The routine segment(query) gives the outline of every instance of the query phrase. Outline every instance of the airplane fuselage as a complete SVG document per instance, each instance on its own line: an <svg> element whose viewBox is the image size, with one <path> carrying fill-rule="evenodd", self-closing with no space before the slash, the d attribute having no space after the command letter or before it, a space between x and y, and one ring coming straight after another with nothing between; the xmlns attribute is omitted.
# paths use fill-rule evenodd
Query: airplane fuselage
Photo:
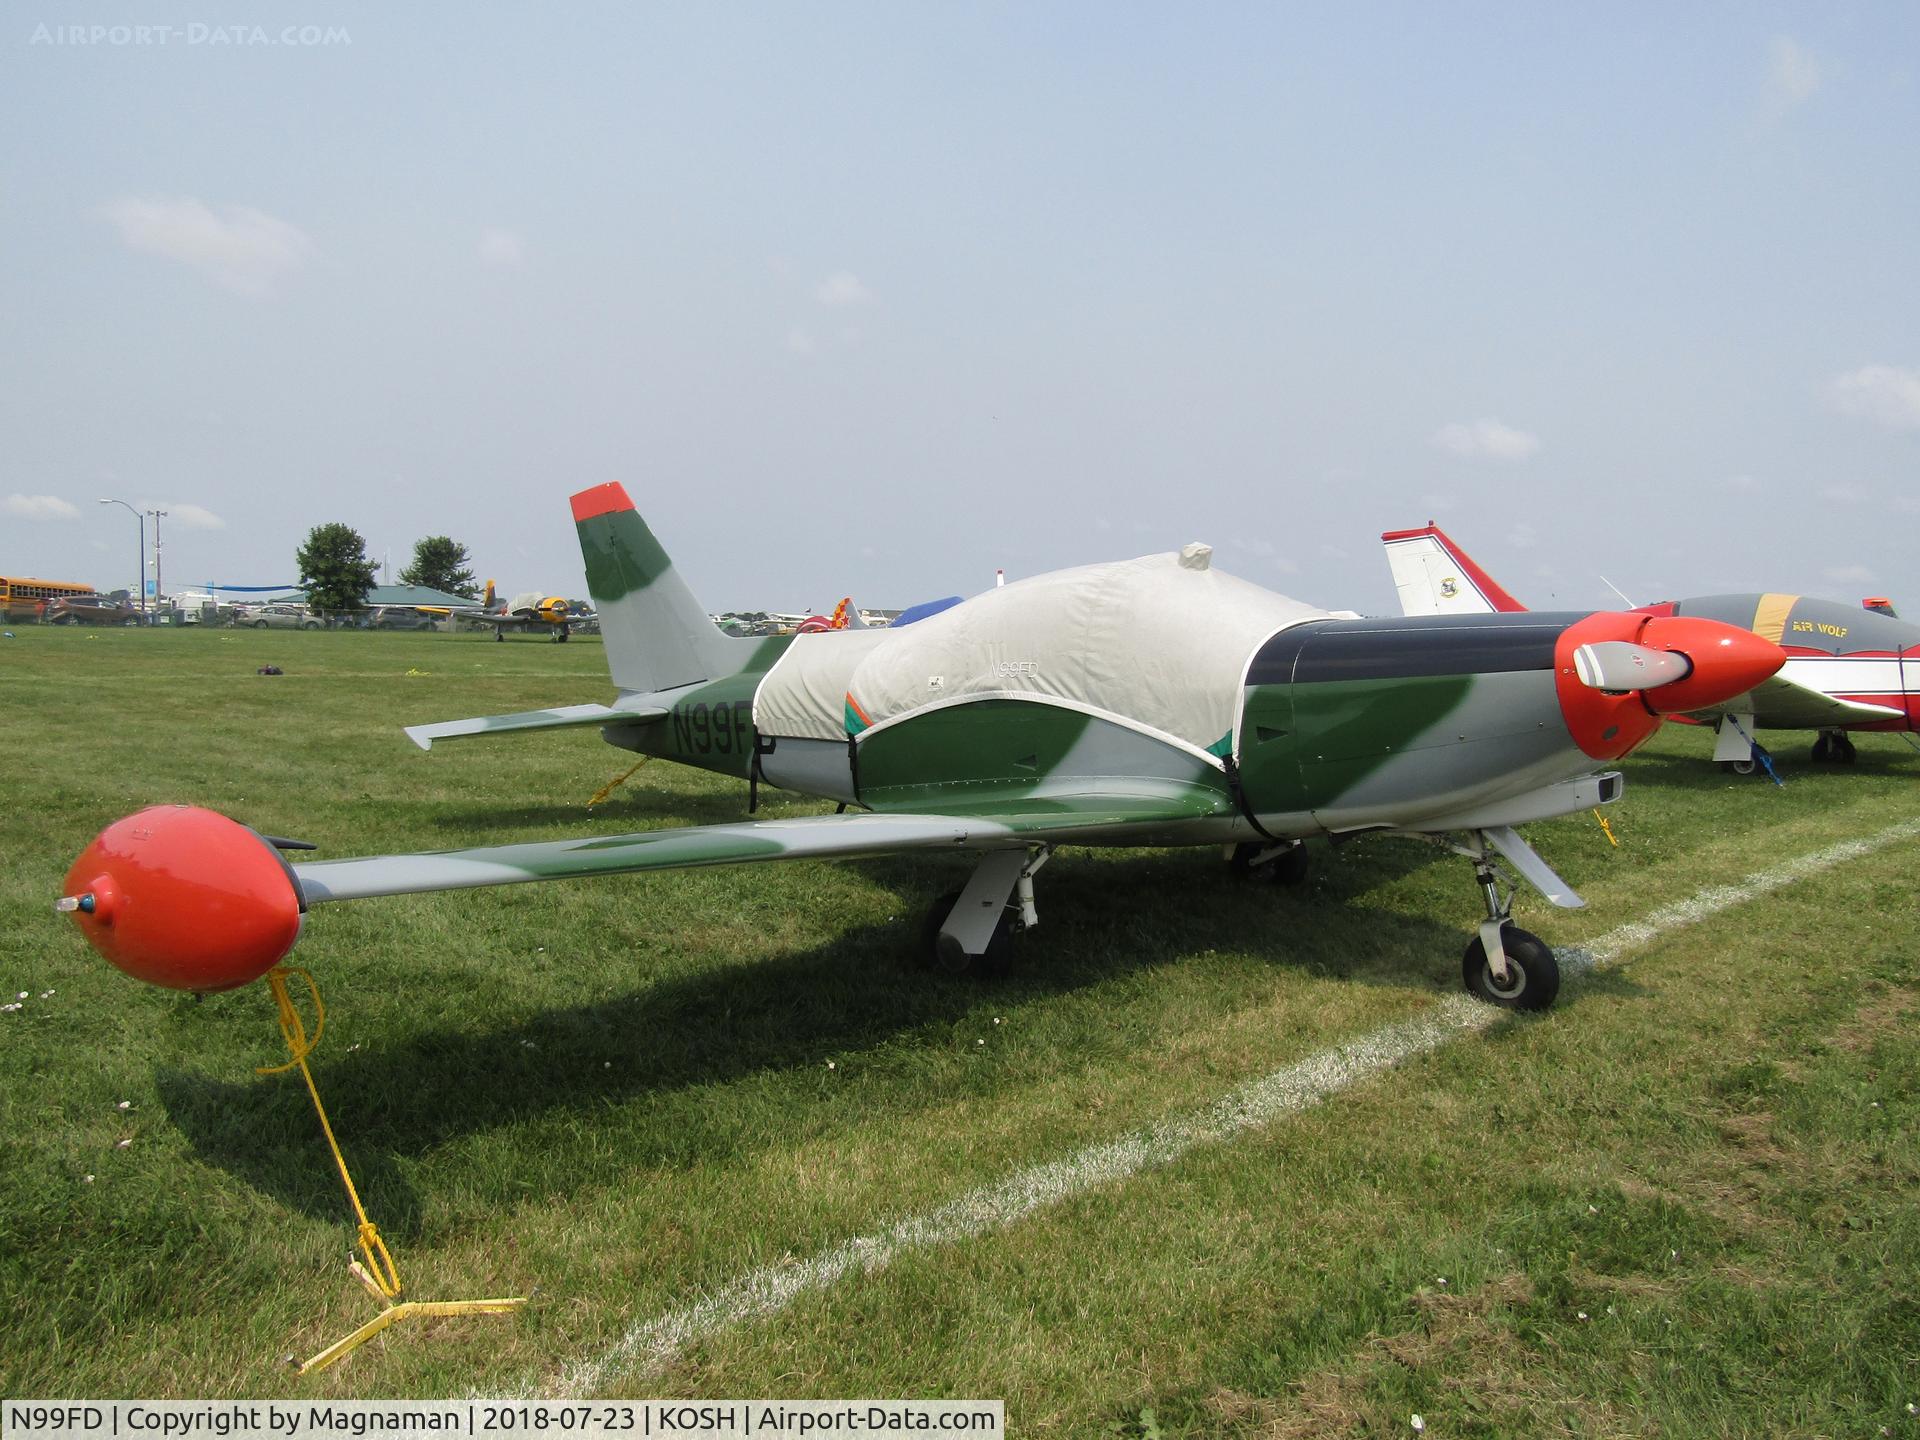
<svg viewBox="0 0 1920 1440"><path fill-rule="evenodd" d="M1776 593L1701 596L1644 607L1639 613L1709 618L1745 628L1780 645L1788 656L1780 677L1837 698L1894 712L1880 717L1855 720L1830 728L1881 731L1920 730L1920 625L1838 601ZM1805 719L1770 708L1764 696L1756 698L1752 720L1759 729L1810 729Z"/></svg>
<svg viewBox="0 0 1920 1440"><path fill-rule="evenodd" d="M605 727L609 743L730 776L884 812L952 811L1042 802L1049 796L1114 789L1142 781L1190 794L1193 818L1218 821L1223 838L1264 834L1289 837L1420 825L1437 818L1489 814L1585 776L1643 743L1660 723L1638 694L1605 695L1573 680L1570 653L1579 643L1636 635L1637 617L1585 612L1380 619L1313 618L1284 627L1259 647L1224 708L1234 723L1214 747L1205 750L1093 707L999 693L921 709L889 724L861 726L849 691L847 729L836 736L773 733L765 697L771 666L650 697L666 715ZM778 660L789 644L816 647L809 659L817 671L832 654L817 647L849 646L847 674L855 673L854 646L868 652L891 641L881 632L862 641L842 632L769 641L761 660ZM1018 663L1044 671L1056 658L1041 651ZM1578 808L1586 792L1568 792L1566 809Z"/></svg>

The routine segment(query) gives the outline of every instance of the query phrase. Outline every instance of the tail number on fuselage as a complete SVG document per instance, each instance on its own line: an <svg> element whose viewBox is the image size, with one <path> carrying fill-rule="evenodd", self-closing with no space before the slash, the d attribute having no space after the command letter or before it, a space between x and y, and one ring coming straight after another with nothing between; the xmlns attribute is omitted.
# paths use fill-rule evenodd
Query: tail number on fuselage
<svg viewBox="0 0 1920 1440"><path fill-rule="evenodd" d="M676 748L687 754L746 754L751 748L751 702L743 699L710 705L704 702L674 704L671 711Z"/></svg>

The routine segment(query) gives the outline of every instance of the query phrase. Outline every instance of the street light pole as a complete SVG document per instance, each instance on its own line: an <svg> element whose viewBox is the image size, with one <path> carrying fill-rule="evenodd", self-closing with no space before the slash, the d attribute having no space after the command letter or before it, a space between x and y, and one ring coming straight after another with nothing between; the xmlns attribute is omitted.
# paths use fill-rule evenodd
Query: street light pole
<svg viewBox="0 0 1920 1440"><path fill-rule="evenodd" d="M155 574L155 602L157 608L164 594L161 558L162 547L161 534L161 520L168 512L156 508L146 512L155 519L155 535L153 545L153 559Z"/></svg>
<svg viewBox="0 0 1920 1440"><path fill-rule="evenodd" d="M135 514L138 527L139 553L136 574L136 585L134 593L134 602L144 616L146 607L144 601L144 578L146 549L144 535L144 515L132 505L122 500L102 498L97 503L108 504L117 504Z"/></svg>

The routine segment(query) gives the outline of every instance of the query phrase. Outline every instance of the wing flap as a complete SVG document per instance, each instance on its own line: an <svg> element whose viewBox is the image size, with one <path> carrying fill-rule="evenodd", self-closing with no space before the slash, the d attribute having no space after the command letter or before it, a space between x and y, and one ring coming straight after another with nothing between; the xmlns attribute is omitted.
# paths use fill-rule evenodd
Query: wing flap
<svg viewBox="0 0 1920 1440"><path fill-rule="evenodd" d="M530 730L569 728L657 720L669 712L659 707L629 710L597 704L583 704L499 715L476 717L404 727L406 735L423 750L430 750L433 741Z"/></svg>

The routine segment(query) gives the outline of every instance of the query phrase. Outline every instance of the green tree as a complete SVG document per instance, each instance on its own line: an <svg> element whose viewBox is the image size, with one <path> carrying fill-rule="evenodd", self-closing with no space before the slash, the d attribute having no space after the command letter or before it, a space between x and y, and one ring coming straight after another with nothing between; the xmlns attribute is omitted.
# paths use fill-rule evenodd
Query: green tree
<svg viewBox="0 0 1920 1440"><path fill-rule="evenodd" d="M367 555L363 537L349 526L337 522L314 527L295 555L302 586L306 591L310 608L329 613L363 608L367 594L375 584L375 567Z"/></svg>
<svg viewBox="0 0 1920 1440"><path fill-rule="evenodd" d="M416 542L412 563L399 574L401 584L432 588L468 598L475 597L474 572L468 567L469 553L466 547L446 536L430 536Z"/></svg>

